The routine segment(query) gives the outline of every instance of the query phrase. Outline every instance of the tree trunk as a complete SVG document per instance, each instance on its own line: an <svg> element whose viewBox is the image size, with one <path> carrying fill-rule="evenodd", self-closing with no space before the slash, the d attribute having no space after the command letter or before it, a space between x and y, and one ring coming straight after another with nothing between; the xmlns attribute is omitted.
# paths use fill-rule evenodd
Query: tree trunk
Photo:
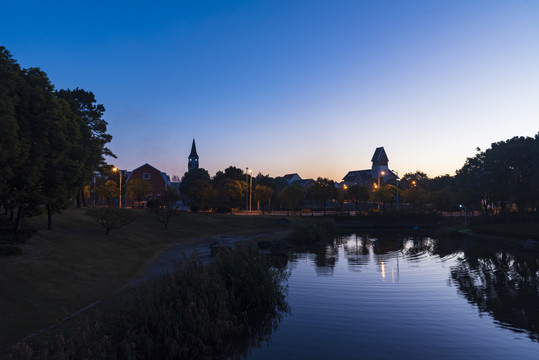
<svg viewBox="0 0 539 360"><path fill-rule="evenodd" d="M50 230L51 230L52 224L52 210L50 206L51 205L47 205L47 213L48 221L48 225L47 229Z"/></svg>
<svg viewBox="0 0 539 360"><path fill-rule="evenodd" d="M85 195L84 197L84 189L79 190L81 191L82 205L83 207L87 207Z"/></svg>
<svg viewBox="0 0 539 360"><path fill-rule="evenodd" d="M18 207L17 211L17 215L15 223L15 230L16 232L20 231L22 224L23 216L23 212L22 207Z"/></svg>

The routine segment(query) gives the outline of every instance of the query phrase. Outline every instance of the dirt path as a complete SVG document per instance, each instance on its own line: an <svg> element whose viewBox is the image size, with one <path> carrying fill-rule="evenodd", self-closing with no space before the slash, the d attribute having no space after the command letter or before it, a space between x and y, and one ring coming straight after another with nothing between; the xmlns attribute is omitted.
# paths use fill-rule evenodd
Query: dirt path
<svg viewBox="0 0 539 360"><path fill-rule="evenodd" d="M210 252L210 244L218 242L221 246L232 246L238 242L253 240L266 236L267 232L248 236L234 235L230 235L218 236L197 240L196 244L188 245L175 245L159 254L143 271L141 276L131 281L118 290L120 291L131 286L136 286L144 282L174 271L177 263L185 257L189 257L196 251L204 263L208 263L211 259Z"/></svg>
<svg viewBox="0 0 539 360"><path fill-rule="evenodd" d="M174 271L177 263L186 256L188 257L197 251L204 264L211 262L210 244L218 242L221 246L233 246L238 242L253 240L267 236L270 233L261 233L247 236L241 235L225 235L199 239L195 243L187 245L183 244L179 245L174 245L157 256L141 272L141 274L117 290L120 291L132 286L136 286L144 282L158 277ZM61 322L68 320L81 313L101 303L101 301L96 301L63 318ZM35 332L25 337L23 340L27 341L33 337L57 325L55 324Z"/></svg>

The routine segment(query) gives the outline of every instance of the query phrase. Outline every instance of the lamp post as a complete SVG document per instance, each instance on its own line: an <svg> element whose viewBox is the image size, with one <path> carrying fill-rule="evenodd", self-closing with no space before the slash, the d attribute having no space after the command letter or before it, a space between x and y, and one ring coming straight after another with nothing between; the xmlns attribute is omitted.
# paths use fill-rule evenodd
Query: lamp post
<svg viewBox="0 0 539 360"><path fill-rule="evenodd" d="M250 168L249 171L250 182L249 187L249 212L253 211L252 210L252 191L252 171Z"/></svg>
<svg viewBox="0 0 539 360"><path fill-rule="evenodd" d="M467 223L466 219L467 213L467 208L465 204L464 207L464 229L468 228L467 227ZM463 207L462 203L460 206L461 210Z"/></svg>
<svg viewBox="0 0 539 360"><path fill-rule="evenodd" d="M399 208L399 180L400 180L397 176L396 181L396 209L398 212Z"/></svg>
<svg viewBox="0 0 539 360"><path fill-rule="evenodd" d="M116 172L117 170L119 173L119 208L123 207L122 206L122 172L118 168L114 167L113 170L114 171Z"/></svg>
<svg viewBox="0 0 539 360"><path fill-rule="evenodd" d="M396 175L395 182L396 180L396 209L398 212L399 208L399 181L400 179L398 175L398 171L393 171Z"/></svg>
<svg viewBox="0 0 539 360"><path fill-rule="evenodd" d="M380 211L380 189L381 191L380 184L380 175L384 176L385 174L385 172L383 171L379 171L378 174L378 187L377 185L378 191L378 211Z"/></svg>
<svg viewBox="0 0 539 360"><path fill-rule="evenodd" d="M245 210L246 216L248 213L248 192L249 188L248 179L249 169L247 166L246 171L246 206Z"/></svg>

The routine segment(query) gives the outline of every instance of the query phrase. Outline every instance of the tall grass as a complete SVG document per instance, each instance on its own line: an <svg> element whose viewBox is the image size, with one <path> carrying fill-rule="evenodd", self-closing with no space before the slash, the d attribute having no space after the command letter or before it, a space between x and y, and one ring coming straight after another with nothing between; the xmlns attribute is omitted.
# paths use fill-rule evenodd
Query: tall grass
<svg viewBox="0 0 539 360"><path fill-rule="evenodd" d="M125 292L95 310L80 315L45 335L35 344L19 343L13 349L9 359L222 359L247 355L249 348L267 341L277 326L282 315L288 311L286 300L286 281L288 274L285 270L273 268L253 247L239 246L230 254L219 258L209 265L203 265L198 257L187 258L179 265L177 271L162 278Z"/></svg>
<svg viewBox="0 0 539 360"><path fill-rule="evenodd" d="M323 217L318 217L314 218L306 218L303 222L297 223L293 231L288 236L285 240L294 245L302 245L315 244L333 241L333 239L337 231L336 225L334 219Z"/></svg>

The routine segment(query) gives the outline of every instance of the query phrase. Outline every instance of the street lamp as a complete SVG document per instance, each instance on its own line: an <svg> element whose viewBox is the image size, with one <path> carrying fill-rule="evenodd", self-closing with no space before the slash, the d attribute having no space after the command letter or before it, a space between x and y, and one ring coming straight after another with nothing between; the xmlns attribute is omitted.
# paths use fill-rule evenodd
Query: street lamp
<svg viewBox="0 0 539 360"><path fill-rule="evenodd" d="M250 182L249 189L249 212L253 211L252 210L251 204L252 194L252 171L253 170L249 169Z"/></svg>
<svg viewBox="0 0 539 360"><path fill-rule="evenodd" d="M377 185L378 191L378 211L380 211L380 189L381 191L380 184L380 175L384 176L385 175L385 171L379 171L378 174L378 187Z"/></svg>
<svg viewBox="0 0 539 360"><path fill-rule="evenodd" d="M247 216L248 210L248 192L249 188L248 179L249 169L247 166L246 171L246 205L245 212Z"/></svg>
<svg viewBox="0 0 539 360"><path fill-rule="evenodd" d="M119 172L119 208L123 207L122 206L121 204L122 204L122 171L115 167L113 169L114 172Z"/></svg>
<svg viewBox="0 0 539 360"><path fill-rule="evenodd" d="M464 206L464 229L468 228L467 227L466 217L467 215L467 208L465 204ZM462 210L463 206L462 204L461 204L459 206Z"/></svg>
<svg viewBox="0 0 539 360"><path fill-rule="evenodd" d="M398 212L399 208L399 180L400 180L397 176L396 181L396 209Z"/></svg>
<svg viewBox="0 0 539 360"><path fill-rule="evenodd" d="M398 212L399 208L399 184L400 178L398 176L398 171L394 171L392 172L396 173L396 179L395 177L396 183L396 209Z"/></svg>

